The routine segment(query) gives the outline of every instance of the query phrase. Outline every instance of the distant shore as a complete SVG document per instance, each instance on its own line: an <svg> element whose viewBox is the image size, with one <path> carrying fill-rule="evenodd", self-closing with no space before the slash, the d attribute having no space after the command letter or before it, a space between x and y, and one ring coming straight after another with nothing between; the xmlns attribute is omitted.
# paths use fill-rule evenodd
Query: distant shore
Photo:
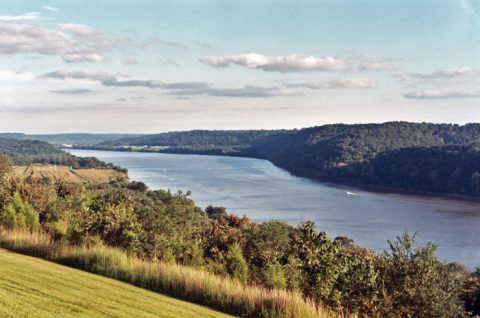
<svg viewBox="0 0 480 318"><path fill-rule="evenodd" d="M205 155L231 157L249 158L256 159L267 160L277 167L289 172L291 175L333 186L342 186L377 193L416 196L426 198L426 197L450 199L454 200L474 202L480 202L480 197L468 196L453 194L443 194L431 192L409 190L396 188L354 183L347 183L329 179L314 177L308 175L297 171L293 171L274 162L266 158L242 154L216 152L200 151L197 152L193 151L186 152L182 151L175 151L175 149L170 147L158 147L152 148L136 146L120 147L85 146L71 146L73 147L63 148L65 150L71 149L82 150L92 150L118 152L158 153L167 154L196 155Z"/></svg>

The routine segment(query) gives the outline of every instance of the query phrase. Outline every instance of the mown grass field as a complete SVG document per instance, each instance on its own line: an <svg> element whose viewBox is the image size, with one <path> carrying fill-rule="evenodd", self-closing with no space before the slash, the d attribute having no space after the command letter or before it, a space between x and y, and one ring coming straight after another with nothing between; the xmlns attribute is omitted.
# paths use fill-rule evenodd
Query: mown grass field
<svg viewBox="0 0 480 318"><path fill-rule="evenodd" d="M56 178L62 178L70 182L87 183L107 183L112 179L122 174L112 169L77 169L71 170L70 167L65 166L43 165L33 165L29 166L14 166L14 172L17 176L24 177L29 176L32 172L35 177L46 177L51 179Z"/></svg>
<svg viewBox="0 0 480 318"><path fill-rule="evenodd" d="M0 317L173 317L232 317L207 308L139 288L111 279L56 264L36 258L31 257L0 249Z"/></svg>

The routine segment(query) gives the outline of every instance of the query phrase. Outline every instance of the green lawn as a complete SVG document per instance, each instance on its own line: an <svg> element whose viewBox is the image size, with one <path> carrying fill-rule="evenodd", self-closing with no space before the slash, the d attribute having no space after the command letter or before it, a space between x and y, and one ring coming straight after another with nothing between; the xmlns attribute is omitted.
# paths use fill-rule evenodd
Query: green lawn
<svg viewBox="0 0 480 318"><path fill-rule="evenodd" d="M0 249L0 317L170 317L174 318L189 317L231 317L205 307L183 301L139 288L111 279L59 265L36 258L30 257Z"/></svg>

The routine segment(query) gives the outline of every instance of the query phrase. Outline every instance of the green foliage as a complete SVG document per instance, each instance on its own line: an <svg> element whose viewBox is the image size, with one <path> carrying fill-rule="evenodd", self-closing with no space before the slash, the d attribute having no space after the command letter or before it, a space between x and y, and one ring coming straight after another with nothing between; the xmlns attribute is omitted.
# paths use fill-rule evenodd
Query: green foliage
<svg viewBox="0 0 480 318"><path fill-rule="evenodd" d="M14 204L7 204L3 209L1 212L0 217L0 222L5 228L10 229L16 229L17 227L17 218L15 209L13 205Z"/></svg>
<svg viewBox="0 0 480 318"><path fill-rule="evenodd" d="M397 237L397 241L389 242L390 250L381 256L379 269L383 295L383 316L390 317L458 317L464 316L463 306L457 296L461 284L435 256L436 246L430 245L420 248L414 248L416 235L411 236L405 232L401 237Z"/></svg>
<svg viewBox="0 0 480 318"><path fill-rule="evenodd" d="M287 288L287 281L284 269L283 268L279 263L275 262L276 263L271 263L266 266L264 273L266 286L270 287L271 288L279 289L283 290Z"/></svg>
<svg viewBox="0 0 480 318"><path fill-rule="evenodd" d="M40 225L39 219L39 215L32 206L28 203L23 201L19 193L15 192L10 203L6 204L3 209L1 219L3 224L6 228L13 229L17 229L34 231L38 229Z"/></svg>
<svg viewBox="0 0 480 318"><path fill-rule="evenodd" d="M241 283L246 284L248 277L248 265L243 256L241 248L239 244L235 243L230 247L228 252L226 256L226 266L229 273L233 278L238 279Z"/></svg>
<svg viewBox="0 0 480 318"><path fill-rule="evenodd" d="M186 265L204 269L212 273L231 276L245 288L247 282L278 290L293 291L333 309L363 316L392 317L461 317L465 312L478 313L480 275L468 271L460 266L448 265L439 262L435 254L435 246L416 248L412 237L406 234L390 244L390 252L381 254L356 246L351 239L344 237L331 238L323 232L318 232L313 222L306 222L296 227L277 221L257 223L247 218L229 214L224 208L210 207L203 211L184 192L151 191L138 184L116 181L106 185L77 185L58 180L45 184L34 178L22 180L7 176L0 186L0 221L4 228L34 230L40 221L41 233L48 233L57 249L65 245L109 251L65 260L76 266L88 266L89 270L108 275L120 275L111 268L125 267L125 255L141 258L142 261L179 266ZM29 252L47 255L49 250L36 249ZM142 279L138 284L150 284Z"/></svg>
<svg viewBox="0 0 480 318"><path fill-rule="evenodd" d="M28 165L34 163L44 163L70 166L74 168L100 168L107 167L105 163L93 157L80 158L70 154L46 142L35 140L24 140L0 138L0 152L9 157L17 165ZM2 174L2 161L0 157L0 177Z"/></svg>

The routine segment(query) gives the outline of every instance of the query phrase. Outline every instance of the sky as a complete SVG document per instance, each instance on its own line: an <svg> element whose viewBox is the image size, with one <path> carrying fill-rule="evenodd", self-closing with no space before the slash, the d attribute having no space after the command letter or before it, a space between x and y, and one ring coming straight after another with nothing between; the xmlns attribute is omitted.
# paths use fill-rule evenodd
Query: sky
<svg viewBox="0 0 480 318"><path fill-rule="evenodd" d="M260 129L299 128L332 123L366 123L392 121L461 123L480 122L480 0L398 0L236 1L78 0L72 1L0 0L0 132L50 133L83 132L149 133L197 129Z"/></svg>

